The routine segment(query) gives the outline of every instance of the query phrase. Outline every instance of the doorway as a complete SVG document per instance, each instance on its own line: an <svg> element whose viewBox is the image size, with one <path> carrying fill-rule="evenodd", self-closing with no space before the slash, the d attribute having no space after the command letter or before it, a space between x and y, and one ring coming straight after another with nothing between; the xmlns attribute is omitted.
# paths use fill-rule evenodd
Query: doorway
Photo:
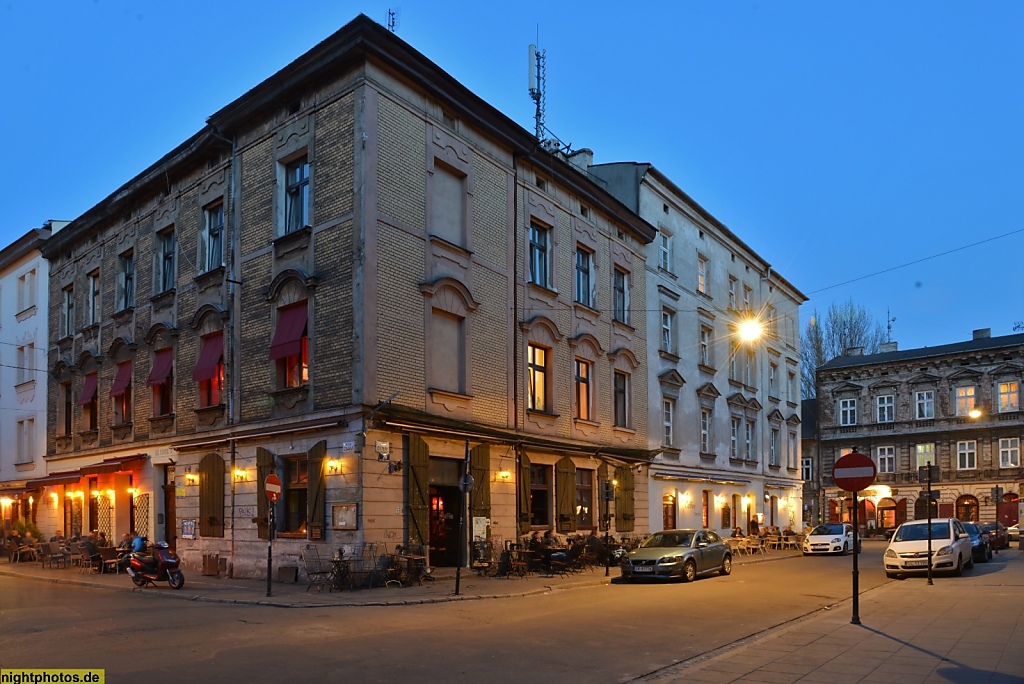
<svg viewBox="0 0 1024 684"><path fill-rule="evenodd" d="M431 485L429 489L430 500L429 523L429 543L431 564L441 567L454 567L458 564L459 546L458 542L459 524L459 510L460 492L457 486Z"/></svg>

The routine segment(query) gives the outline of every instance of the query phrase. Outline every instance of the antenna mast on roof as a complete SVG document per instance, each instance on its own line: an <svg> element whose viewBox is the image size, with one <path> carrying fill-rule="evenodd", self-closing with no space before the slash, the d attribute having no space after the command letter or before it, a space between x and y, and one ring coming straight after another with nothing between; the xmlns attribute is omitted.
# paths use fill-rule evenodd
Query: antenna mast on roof
<svg viewBox="0 0 1024 684"><path fill-rule="evenodd" d="M890 311L887 307L887 342L891 342L892 323L896 321L896 317L890 315Z"/></svg>
<svg viewBox="0 0 1024 684"><path fill-rule="evenodd" d="M528 63L528 80L529 94L535 105L535 135L539 141L543 141L545 129L546 69L546 50L539 50L535 44L530 44L529 48Z"/></svg>
<svg viewBox="0 0 1024 684"><path fill-rule="evenodd" d="M400 8L394 9L388 8L388 16L387 27L389 31L393 33L397 33L398 17L399 11L400 13Z"/></svg>

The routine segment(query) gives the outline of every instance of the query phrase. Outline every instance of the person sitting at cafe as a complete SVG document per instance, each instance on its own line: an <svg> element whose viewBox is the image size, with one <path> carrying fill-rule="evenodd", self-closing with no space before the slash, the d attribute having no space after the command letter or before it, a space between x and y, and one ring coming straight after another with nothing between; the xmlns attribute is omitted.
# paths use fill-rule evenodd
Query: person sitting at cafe
<svg viewBox="0 0 1024 684"><path fill-rule="evenodd" d="M143 553L146 548L146 538L140 534L136 534L132 541L132 545L131 550L135 553Z"/></svg>
<svg viewBox="0 0 1024 684"><path fill-rule="evenodd" d="M561 544L559 539L552 529L547 529L544 533L540 543L540 548L560 547Z"/></svg>
<svg viewBox="0 0 1024 684"><path fill-rule="evenodd" d="M782 532L782 537L787 538L795 535L790 525L787 525Z"/></svg>
<svg viewBox="0 0 1024 684"><path fill-rule="evenodd" d="M57 542L63 546L66 542L62 531L58 529L54 535L48 540L51 542Z"/></svg>
<svg viewBox="0 0 1024 684"><path fill-rule="evenodd" d="M89 557L90 561L97 564L101 571L103 567L101 556L96 545L91 537L87 537L79 543L85 550L86 553Z"/></svg>
<svg viewBox="0 0 1024 684"><path fill-rule="evenodd" d="M130 535L127 532L122 534L121 540L119 542L116 548L121 551L130 551L132 544L132 540Z"/></svg>
<svg viewBox="0 0 1024 684"><path fill-rule="evenodd" d="M104 532L99 532L98 537L96 544L99 547L106 547L111 546Z"/></svg>
<svg viewBox="0 0 1024 684"><path fill-rule="evenodd" d="M736 538L742 538L744 535L742 531L741 527L737 526L737 527L733 528L732 532L731 537Z"/></svg>

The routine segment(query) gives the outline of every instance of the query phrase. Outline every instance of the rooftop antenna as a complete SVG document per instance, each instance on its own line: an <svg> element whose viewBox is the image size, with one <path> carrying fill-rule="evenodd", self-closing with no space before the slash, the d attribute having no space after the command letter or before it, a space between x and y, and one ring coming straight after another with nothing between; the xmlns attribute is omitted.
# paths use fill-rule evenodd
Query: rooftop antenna
<svg viewBox="0 0 1024 684"><path fill-rule="evenodd" d="M890 315L890 311L887 307L887 342L891 342L892 323L896 321L896 317Z"/></svg>
<svg viewBox="0 0 1024 684"><path fill-rule="evenodd" d="M400 10L400 8L393 9L389 8L388 11L388 16L387 27L389 31L393 33L397 33L397 29Z"/></svg>
<svg viewBox="0 0 1024 684"><path fill-rule="evenodd" d="M536 44L530 44L528 52L528 82L529 94L535 105L535 134L539 142L544 140L545 125L546 85L546 50L538 50Z"/></svg>

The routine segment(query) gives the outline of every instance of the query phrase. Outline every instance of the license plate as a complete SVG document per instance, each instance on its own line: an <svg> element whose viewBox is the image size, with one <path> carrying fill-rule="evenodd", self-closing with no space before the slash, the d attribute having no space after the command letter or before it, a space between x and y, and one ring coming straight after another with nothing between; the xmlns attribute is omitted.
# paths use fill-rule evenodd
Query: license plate
<svg viewBox="0 0 1024 684"><path fill-rule="evenodd" d="M653 566L634 566L632 571L639 573L652 573L654 570Z"/></svg>
<svg viewBox="0 0 1024 684"><path fill-rule="evenodd" d="M904 563L905 567L927 567L929 561L925 560L909 560Z"/></svg>

